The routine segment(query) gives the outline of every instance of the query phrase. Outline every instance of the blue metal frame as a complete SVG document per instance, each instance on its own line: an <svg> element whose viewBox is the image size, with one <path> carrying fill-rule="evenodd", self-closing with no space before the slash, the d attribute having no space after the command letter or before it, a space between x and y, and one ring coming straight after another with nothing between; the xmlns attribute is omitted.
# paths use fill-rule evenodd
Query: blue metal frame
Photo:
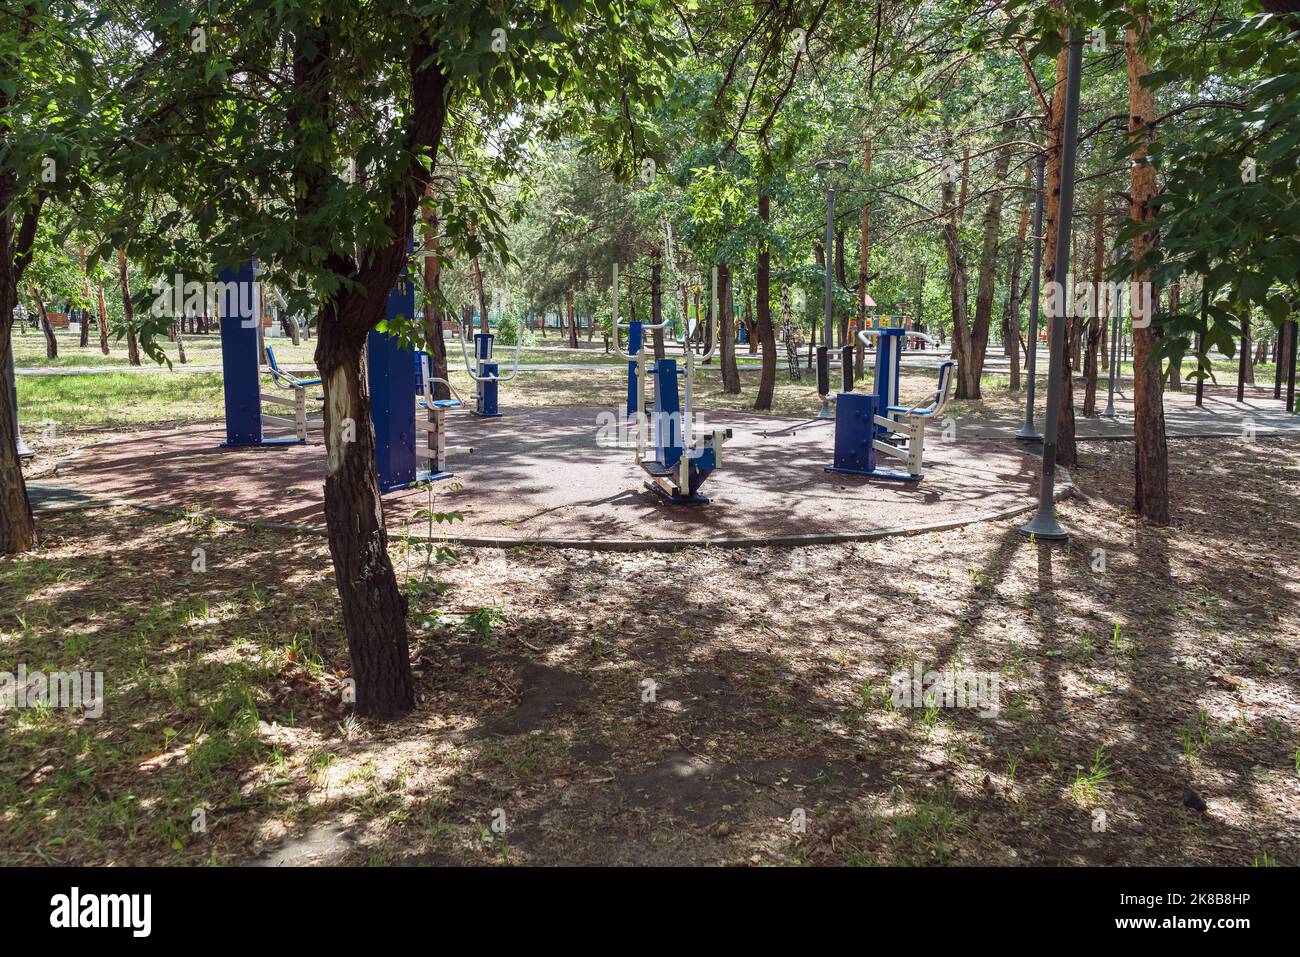
<svg viewBox="0 0 1300 957"><path fill-rule="evenodd" d="M876 472L874 441L876 427L874 421L877 397L870 393L840 393L837 397L836 408L833 464L824 471L857 475L872 475Z"/></svg>
<svg viewBox="0 0 1300 957"><path fill-rule="evenodd" d="M266 438L263 433L259 357L258 305L254 285L256 281L256 260L251 258L240 262L237 267L227 267L218 274L227 294L222 297L222 307L231 307L232 314L220 316L220 336L222 355L223 388L226 418L226 441L221 444L225 448L254 447L280 447L303 444L298 438Z"/></svg>
<svg viewBox="0 0 1300 957"><path fill-rule="evenodd" d="M903 337L907 330L901 327L883 328L878 330L874 388L877 413L882 416L887 415L886 409L899 404L899 385ZM884 435L888 430L883 426L875 425L876 436Z"/></svg>
<svg viewBox="0 0 1300 957"><path fill-rule="evenodd" d="M498 364L492 362L495 335L491 333L479 332L474 334L474 351L478 368L477 372L478 376L493 376L488 381L477 381L475 414L481 417L501 417L498 401L499 384L496 378L499 368Z"/></svg>
<svg viewBox="0 0 1300 957"><path fill-rule="evenodd" d="M376 460L381 493L409 487L417 482L417 462L415 454L415 407L413 399L416 383L414 354L393 336L371 329L367 342L367 360L372 422L374 426ZM405 266L394 288L390 291L386 306L386 319L391 322L401 316L414 317L414 289Z"/></svg>
<svg viewBox="0 0 1300 957"><path fill-rule="evenodd" d="M638 364L636 360L628 361L627 395L626 412L627 416L635 416L637 412L638 390L637 376ZM641 348L643 337L642 323L638 320L634 320L628 323L628 354L636 356Z"/></svg>

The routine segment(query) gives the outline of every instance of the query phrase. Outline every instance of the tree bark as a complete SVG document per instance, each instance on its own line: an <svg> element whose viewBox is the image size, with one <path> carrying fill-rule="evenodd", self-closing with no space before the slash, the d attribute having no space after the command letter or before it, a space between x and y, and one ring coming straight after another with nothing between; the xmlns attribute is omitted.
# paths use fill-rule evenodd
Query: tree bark
<svg viewBox="0 0 1300 957"><path fill-rule="evenodd" d="M1135 484L1135 511L1153 524L1168 525L1169 519L1167 446L1159 364L1154 362L1156 332L1139 317L1133 328ZM1148 146L1152 139L1151 126L1155 118L1153 90L1141 87L1141 79L1150 72L1139 46L1149 27L1149 14L1140 17L1141 36L1132 28L1127 28L1125 45L1128 80L1129 110L1129 135L1137 143L1130 172L1130 219L1139 223L1152 223L1156 214L1157 187L1155 167L1147 162ZM1135 236L1132 242L1132 256L1140 264L1154 243L1154 231L1148 231ZM1139 283L1149 282L1150 270L1139 265L1132 279Z"/></svg>
<svg viewBox="0 0 1300 957"><path fill-rule="evenodd" d="M755 301L757 338L762 346L760 380L754 408L759 411L770 411L773 404L777 365L776 344L770 309L770 251L766 237L767 226L770 221L770 198L764 194L758 198L758 215L763 224L764 234L760 239L757 256ZM791 355L792 377L798 379L798 364L797 355ZM787 307L786 298L783 292L783 308Z"/></svg>
<svg viewBox="0 0 1300 957"><path fill-rule="evenodd" d="M1102 331L1106 326L1104 319L1106 313L1101 291L1105 257L1103 195L1098 191L1094 221L1093 247L1094 251L1092 292L1089 298L1089 312L1086 330L1084 365L1085 393L1082 410L1083 417L1096 416L1097 366L1097 347Z"/></svg>
<svg viewBox="0 0 1300 957"><path fill-rule="evenodd" d="M140 366L141 362L134 321L134 315L131 297L127 264L124 248L118 247L117 252L119 271L119 282L123 303L124 318L128 347L128 361L131 366Z"/></svg>
<svg viewBox="0 0 1300 957"><path fill-rule="evenodd" d="M718 327L720 365L723 390L726 394L740 394L741 388L735 349L734 304L732 274L727 264L719 264L718 270L719 282L719 308Z"/></svg>
<svg viewBox="0 0 1300 957"><path fill-rule="evenodd" d="M1032 174L1033 164L1026 164L1025 177L1026 192L1023 194L1015 244L1012 254L1009 282L1008 319L1003 349L1010 361L1010 390L1014 392L1021 390L1020 345L1021 278L1025 246L1034 194L1029 188L1033 185Z"/></svg>
<svg viewBox="0 0 1300 957"><path fill-rule="evenodd" d="M58 355L58 347L57 340L52 327L46 305L38 289L33 285L29 285L29 292L36 306L39 324L45 340L46 345L47 359L56 359Z"/></svg>
<svg viewBox="0 0 1300 957"><path fill-rule="evenodd" d="M102 277L97 285L98 327L101 353L106 356L110 355L108 336L108 321L105 298L105 287Z"/></svg>
<svg viewBox="0 0 1300 957"><path fill-rule="evenodd" d="M389 557L374 454L375 442L363 353L369 331L384 317L388 294L407 260L407 246L421 198L428 188L441 139L447 105L447 79L441 71L438 51L426 32L421 32L413 43L409 63L411 103L402 151L407 163L386 213L386 225L394 239L356 259L338 252L328 256L323 265L351 279L321 304L315 355L325 395L324 431L327 457L325 508L331 554L356 687L356 714L383 719L398 717L415 707L406 622L406 606ZM298 96L287 120L295 143L295 192L304 217L320 201L332 172L309 145L331 124L332 24L326 19L308 24L295 39L292 82Z"/></svg>
<svg viewBox="0 0 1300 957"><path fill-rule="evenodd" d="M83 307L78 309L79 319L79 348L84 349L89 346L89 310ZM85 245L78 244L78 253L83 275L83 285L82 292L83 302L89 303L90 293L89 276L86 267L87 259Z"/></svg>
<svg viewBox="0 0 1300 957"><path fill-rule="evenodd" d="M0 217L0 555L21 553L35 548L37 543L36 528L17 451L16 410L8 376L11 358L14 314L23 275L29 263L44 198L41 193L16 217L8 211L17 186L17 176L11 171L0 171L0 209L5 211ZM0 90L0 110L8 107L8 97Z"/></svg>
<svg viewBox="0 0 1300 957"><path fill-rule="evenodd" d="M802 369L798 353L798 347L794 320L792 315L789 289L788 285L782 284L781 296L782 334L786 350L790 378L792 382L802 382Z"/></svg>
<svg viewBox="0 0 1300 957"><path fill-rule="evenodd" d="M971 352L971 333L967 312L968 308L967 267L959 236L959 206L956 199L954 185L946 176L942 185L942 201L949 214L942 228L942 233L947 259L953 327L953 354L958 360L958 376L956 398L961 399L979 399L979 376L971 380L972 357Z"/></svg>
<svg viewBox="0 0 1300 957"><path fill-rule="evenodd" d="M1000 150L994 165L994 189L988 201L983 224L982 251L978 277L976 307L974 320L969 332L966 355L960 369L965 395L959 390L957 398L980 399L980 382L987 349L994 299L999 234L1004 192L999 188L1007 175L1011 153L1007 146ZM1004 126L1004 131L1010 133L1010 122Z"/></svg>

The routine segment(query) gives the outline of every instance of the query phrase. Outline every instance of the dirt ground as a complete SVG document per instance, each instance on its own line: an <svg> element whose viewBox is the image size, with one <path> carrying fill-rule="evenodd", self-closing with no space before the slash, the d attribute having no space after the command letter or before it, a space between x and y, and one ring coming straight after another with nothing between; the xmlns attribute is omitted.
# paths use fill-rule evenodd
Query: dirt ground
<svg viewBox="0 0 1300 957"><path fill-rule="evenodd" d="M621 554L528 548L459 550L431 555L395 542L391 552L408 595L420 708L389 726L356 720L339 699L348 664L324 539L106 509L42 514L40 550L0 563L0 660L33 668L103 671L107 701L102 719L51 708L0 711L0 863L1075 864L1300 864L1300 687L1297 654L1300 453L1284 439L1170 441L1174 529L1149 529L1130 513L1131 443L1085 443L1075 478L1083 496L1062 503L1059 518L1075 535L1067 548L1027 542L1010 521L884 542L788 549ZM891 701L889 676L914 669L995 674L1001 684L991 709Z"/></svg>

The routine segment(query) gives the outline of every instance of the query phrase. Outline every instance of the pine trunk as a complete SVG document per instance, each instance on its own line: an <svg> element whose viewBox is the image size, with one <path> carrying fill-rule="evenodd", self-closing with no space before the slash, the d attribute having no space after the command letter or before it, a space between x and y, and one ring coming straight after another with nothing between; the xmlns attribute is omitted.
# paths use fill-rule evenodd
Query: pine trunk
<svg viewBox="0 0 1300 957"><path fill-rule="evenodd" d="M133 305L130 292L127 263L124 248L119 247L117 251L119 270L119 282L123 303L123 311L128 347L128 361L131 366L140 366L141 362L134 321Z"/></svg>
<svg viewBox="0 0 1300 957"><path fill-rule="evenodd" d="M718 268L719 286L719 313L717 330L722 384L724 393L735 395L740 393L741 389L736 357L734 319L734 304L732 275L728 265L720 264Z"/></svg>
<svg viewBox="0 0 1300 957"><path fill-rule="evenodd" d="M1155 362L1156 332L1150 326L1150 316L1136 318L1133 328L1135 484L1135 508L1137 513L1156 525L1169 525L1168 469L1166 437L1159 364ZM1146 162L1155 112L1153 92L1140 83L1150 72L1139 46L1139 34L1130 27L1126 32L1126 53L1128 80L1130 137L1137 141L1130 173L1130 219L1139 223L1152 223L1156 214L1157 187L1155 167ZM1155 242L1154 231L1136 235L1132 242L1132 256L1140 263ZM1140 266L1132 278L1137 283L1150 282L1150 271ZM1140 20L1143 39L1149 26L1149 16L1143 15Z"/></svg>
<svg viewBox="0 0 1300 957"><path fill-rule="evenodd" d="M994 189L989 198L983 223L982 250L978 278L975 317L969 332L966 361L962 378L967 394L958 398L980 399L980 382L988 345L995 289L998 243L1004 194L1000 187L1006 177L1010 161L1010 148L1003 148L998 154L994 167Z"/></svg>

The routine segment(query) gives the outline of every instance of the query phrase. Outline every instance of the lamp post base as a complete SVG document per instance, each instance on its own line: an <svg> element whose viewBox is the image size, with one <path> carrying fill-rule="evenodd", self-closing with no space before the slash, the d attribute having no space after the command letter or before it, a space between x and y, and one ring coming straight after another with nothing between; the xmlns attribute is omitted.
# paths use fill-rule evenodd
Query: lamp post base
<svg viewBox="0 0 1300 957"><path fill-rule="evenodd" d="M1041 442L1043 438L1042 434L1028 426L1023 426L1015 435L1016 440L1031 442Z"/></svg>
<svg viewBox="0 0 1300 957"><path fill-rule="evenodd" d="M1056 542L1067 541L1070 536L1057 521L1053 511L1040 509L1029 523L1019 529L1021 534L1035 539Z"/></svg>

